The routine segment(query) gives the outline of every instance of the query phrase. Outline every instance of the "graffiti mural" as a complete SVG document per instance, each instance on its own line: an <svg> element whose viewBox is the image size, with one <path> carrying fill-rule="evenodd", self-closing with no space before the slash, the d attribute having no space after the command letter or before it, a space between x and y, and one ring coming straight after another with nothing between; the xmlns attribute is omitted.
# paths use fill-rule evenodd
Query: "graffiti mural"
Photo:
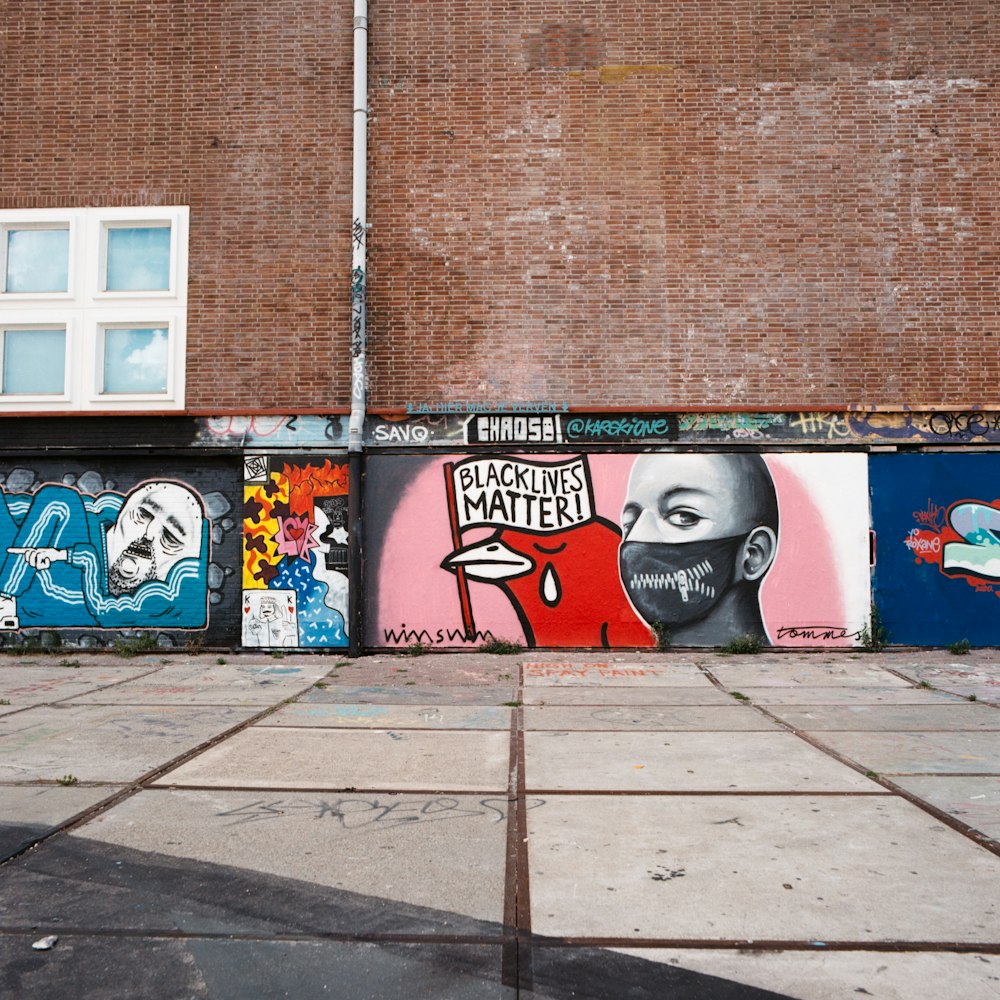
<svg viewBox="0 0 1000 1000"><path fill-rule="evenodd" d="M467 649L493 636L543 647L650 647L656 633L668 632L676 645L717 645L750 631L777 645L841 645L857 643L870 600L866 455L624 454L597 455L371 456L365 543L371 583L366 592L367 646L398 647L415 643Z"/></svg>
<svg viewBox="0 0 1000 1000"><path fill-rule="evenodd" d="M183 476L163 475L163 462L144 461L93 468L79 462L48 462L0 470L0 632L16 643L36 629L75 630L61 640L69 644L100 645L113 639L98 639L99 630L207 630L211 608L220 614L219 629L231 604L226 595L227 535L234 522L227 516L232 506L224 487L230 483L223 466L188 464ZM164 634L163 646L174 642Z"/></svg>
<svg viewBox="0 0 1000 1000"><path fill-rule="evenodd" d="M346 463L312 456L247 456L244 461L243 645L250 646L343 647L348 643L347 516L348 473Z"/></svg>
<svg viewBox="0 0 1000 1000"><path fill-rule="evenodd" d="M456 575L465 637L475 639L468 583L470 579L501 586L516 612L526 641L533 645L631 646L652 644L651 635L634 614L618 581L615 568L621 532L615 524L596 515L587 459L583 457L549 463L498 457L444 463L445 493L454 549L440 565ZM494 528L493 534L465 546L461 536L471 528Z"/></svg>
<svg viewBox="0 0 1000 1000"><path fill-rule="evenodd" d="M777 553L779 525L778 503L772 476L762 457L754 454L674 454L637 457L630 474L622 518L624 538L620 551L621 580L630 600L648 626L666 627L679 645L714 644L747 634L766 635L760 608L759 589Z"/></svg>
<svg viewBox="0 0 1000 1000"><path fill-rule="evenodd" d="M1000 642L1000 527L1000 455L936 454L871 456L872 512L878 546L874 592L893 642L906 644L943 645L965 638L976 645L993 645Z"/></svg>

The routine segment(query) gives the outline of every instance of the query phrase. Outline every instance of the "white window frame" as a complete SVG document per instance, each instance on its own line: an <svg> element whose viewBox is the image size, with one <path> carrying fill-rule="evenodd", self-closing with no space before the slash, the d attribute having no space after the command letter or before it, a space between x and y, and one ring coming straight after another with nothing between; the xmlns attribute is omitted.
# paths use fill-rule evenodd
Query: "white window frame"
<svg viewBox="0 0 1000 1000"><path fill-rule="evenodd" d="M184 409L185 381L189 211L188 206L142 206L136 207L15 210L0 210L0 329L34 327L65 328L67 337L66 382L63 395L0 394L0 414L13 412L64 411L104 412L111 411L177 412ZM168 330L167 392L163 393L103 393L103 329L119 327L159 327ZM169 286L166 290L132 291L109 291L105 290L107 237L108 228L147 226L171 228ZM9 229L58 228L69 228L69 263L67 292L6 292L6 258Z"/></svg>

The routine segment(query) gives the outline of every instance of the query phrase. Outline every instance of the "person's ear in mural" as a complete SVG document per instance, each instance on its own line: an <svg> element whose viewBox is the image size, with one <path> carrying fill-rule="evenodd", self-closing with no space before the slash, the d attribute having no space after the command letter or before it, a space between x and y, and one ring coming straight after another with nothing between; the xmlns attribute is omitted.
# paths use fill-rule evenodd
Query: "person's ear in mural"
<svg viewBox="0 0 1000 1000"><path fill-rule="evenodd" d="M675 645L720 645L748 632L767 640L760 609L759 588L776 555L778 535L778 505L771 475L761 456L754 454L702 454L654 454L638 458L633 465L622 515L623 540L618 554L622 583L635 609L647 624L666 627Z"/></svg>

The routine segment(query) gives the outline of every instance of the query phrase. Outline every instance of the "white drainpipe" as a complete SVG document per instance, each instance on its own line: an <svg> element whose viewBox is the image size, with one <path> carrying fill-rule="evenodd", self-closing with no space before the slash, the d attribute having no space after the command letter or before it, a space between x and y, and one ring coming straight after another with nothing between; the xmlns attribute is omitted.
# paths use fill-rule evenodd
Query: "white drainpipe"
<svg viewBox="0 0 1000 1000"><path fill-rule="evenodd" d="M367 153L368 91L367 70L368 0L355 0L353 26L354 48L353 149L353 196L352 261L351 408L348 445L349 452L360 452L363 447L363 428L366 410L366 290L367 177L366 173Z"/></svg>
<svg viewBox="0 0 1000 1000"><path fill-rule="evenodd" d="M368 0L355 0L353 26L354 52L353 139L353 199L351 309L351 409L349 423L348 448L349 488L348 497L348 567L349 589L348 630L349 656L358 656L362 653L363 607L361 596L363 569L362 536L364 466L363 461L363 436L366 411L366 310L367 158L368 85L367 78Z"/></svg>

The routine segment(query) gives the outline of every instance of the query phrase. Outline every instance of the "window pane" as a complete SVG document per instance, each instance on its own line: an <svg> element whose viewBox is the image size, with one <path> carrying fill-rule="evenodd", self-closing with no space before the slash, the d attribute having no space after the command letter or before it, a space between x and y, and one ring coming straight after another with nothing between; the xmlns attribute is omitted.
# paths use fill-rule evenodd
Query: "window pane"
<svg viewBox="0 0 1000 1000"><path fill-rule="evenodd" d="M149 227L121 228L115 227L107 229L107 270L106 291L154 290L169 290L170 227Z"/></svg>
<svg viewBox="0 0 1000 1000"><path fill-rule="evenodd" d="M107 328L104 332L104 370L103 393L164 393L167 388L168 354L169 342L168 331L164 328Z"/></svg>
<svg viewBox="0 0 1000 1000"><path fill-rule="evenodd" d="M69 236L68 229L12 229L7 231L7 261L5 290L10 293L25 292L67 292Z"/></svg>
<svg viewBox="0 0 1000 1000"><path fill-rule="evenodd" d="M7 329L3 334L3 383L2 390L4 394L60 394L64 393L65 373L65 329L40 329L20 330Z"/></svg>

